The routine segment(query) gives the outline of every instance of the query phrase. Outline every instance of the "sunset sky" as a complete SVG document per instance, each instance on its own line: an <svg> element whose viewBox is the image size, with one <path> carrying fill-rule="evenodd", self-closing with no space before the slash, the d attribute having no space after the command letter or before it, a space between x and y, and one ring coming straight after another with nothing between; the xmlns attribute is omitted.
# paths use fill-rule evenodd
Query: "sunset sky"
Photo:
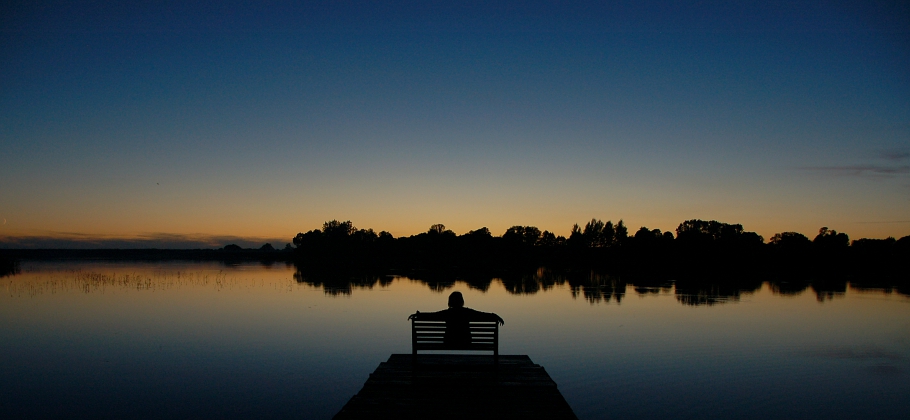
<svg viewBox="0 0 910 420"><path fill-rule="evenodd" d="M0 7L0 247L83 243L92 246L195 246L201 243L288 241L298 232L314 229L331 219L351 220L355 226L410 236L440 222L459 234L485 226L498 235L513 225L532 225L567 236L573 224L596 218L673 231L680 222L694 218L741 224L767 238L780 231L798 231L812 238L822 225L849 234L852 239L910 236L910 4L898 1L500 2L309 2L304 6L281 2L157 2L139 7L134 2L14 1Z"/></svg>

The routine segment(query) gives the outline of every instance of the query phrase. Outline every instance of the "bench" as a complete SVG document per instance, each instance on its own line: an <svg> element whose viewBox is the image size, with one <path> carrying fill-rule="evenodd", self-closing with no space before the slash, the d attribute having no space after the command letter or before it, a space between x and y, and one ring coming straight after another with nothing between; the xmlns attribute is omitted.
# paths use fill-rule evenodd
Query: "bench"
<svg viewBox="0 0 910 420"><path fill-rule="evenodd" d="M446 321L438 320L421 320L418 312L411 320L412 334L412 355L416 356L418 351L437 350L492 351L495 361L498 361L499 351L499 326L497 321L469 321L470 342L457 345L453 345L445 342Z"/></svg>

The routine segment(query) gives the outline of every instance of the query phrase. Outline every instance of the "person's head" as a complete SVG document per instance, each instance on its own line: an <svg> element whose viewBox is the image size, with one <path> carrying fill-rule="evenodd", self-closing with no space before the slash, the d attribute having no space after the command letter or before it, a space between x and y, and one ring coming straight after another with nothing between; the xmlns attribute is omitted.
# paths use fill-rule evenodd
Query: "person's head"
<svg viewBox="0 0 910 420"><path fill-rule="evenodd" d="M461 293L456 291L456 292L451 293L448 299L448 306L451 308L459 307L459 308L464 306L464 299Z"/></svg>

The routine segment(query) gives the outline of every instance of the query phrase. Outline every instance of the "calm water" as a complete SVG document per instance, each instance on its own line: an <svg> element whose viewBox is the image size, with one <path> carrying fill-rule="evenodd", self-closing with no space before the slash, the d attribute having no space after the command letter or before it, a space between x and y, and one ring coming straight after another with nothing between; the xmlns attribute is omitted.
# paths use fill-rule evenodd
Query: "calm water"
<svg viewBox="0 0 910 420"><path fill-rule="evenodd" d="M770 286L710 305L683 305L704 300L697 296L678 296L673 288L625 290L625 294L595 300L560 282L529 294L512 294L496 279L483 291L459 282L429 284L400 277L385 277L350 290L294 280L295 269L282 264L225 266L218 263L23 263L21 274L0 279L0 411L4 417L57 418L80 416L100 418L330 418L360 389L370 372L391 354L410 352L408 313L443 309L449 292L462 290L468 307L498 313L507 321L501 332L502 354L526 354L546 368L577 415L583 419L618 418L904 418L910 407L910 298L901 294L847 288L846 292L823 295L810 290L796 294L776 294Z"/></svg>

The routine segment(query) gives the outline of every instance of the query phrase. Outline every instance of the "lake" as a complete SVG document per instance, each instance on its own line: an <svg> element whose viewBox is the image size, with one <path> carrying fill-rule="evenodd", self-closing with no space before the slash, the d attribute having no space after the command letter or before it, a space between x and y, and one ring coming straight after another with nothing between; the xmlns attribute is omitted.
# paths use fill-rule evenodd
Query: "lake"
<svg viewBox="0 0 910 420"><path fill-rule="evenodd" d="M0 300L0 412L10 418L330 418L360 389L370 373L392 353L410 353L409 313L445 309L448 293L462 291L468 307L501 315L501 354L525 354L545 368L580 419L627 418L687 419L691 418L898 419L910 412L910 297L887 289L860 289L848 285L843 291L789 289L770 283L736 294L678 293L674 286L638 287L599 277L597 288L581 289L565 281L535 281L548 277L545 271L520 283L495 278L478 286L477 282L416 280L401 276L366 278L352 286L300 276L293 265L249 263L227 265L217 262L23 262L19 274L0 278L3 294Z"/></svg>

